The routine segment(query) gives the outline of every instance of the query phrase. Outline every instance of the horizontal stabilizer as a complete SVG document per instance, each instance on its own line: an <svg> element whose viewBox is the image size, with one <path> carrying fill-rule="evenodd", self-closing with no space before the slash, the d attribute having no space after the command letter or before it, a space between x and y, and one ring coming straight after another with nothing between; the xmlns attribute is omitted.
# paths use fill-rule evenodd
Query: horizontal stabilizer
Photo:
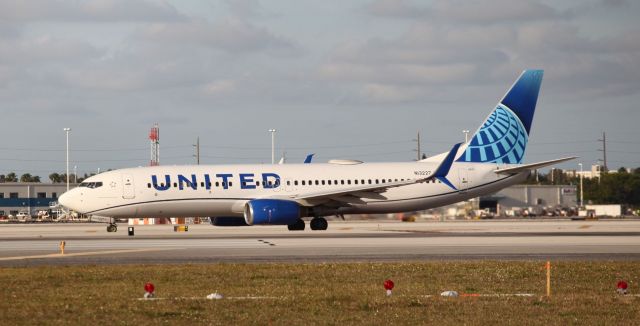
<svg viewBox="0 0 640 326"><path fill-rule="evenodd" d="M449 173L452 164L455 158L462 143L456 143L445 158L438 167L434 173L434 174L426 180L434 178L438 180L455 190L457 190L455 187L446 177Z"/></svg>
<svg viewBox="0 0 640 326"><path fill-rule="evenodd" d="M567 161L572 160L578 157L569 157L553 160L535 163L506 168L502 169L498 169L493 172L500 174L515 174L526 171L529 171L556 164Z"/></svg>

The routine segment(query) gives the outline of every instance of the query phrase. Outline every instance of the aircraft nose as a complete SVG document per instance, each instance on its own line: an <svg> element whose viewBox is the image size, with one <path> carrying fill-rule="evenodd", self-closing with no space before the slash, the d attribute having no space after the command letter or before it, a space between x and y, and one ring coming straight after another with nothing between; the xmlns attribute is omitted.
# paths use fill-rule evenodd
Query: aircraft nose
<svg viewBox="0 0 640 326"><path fill-rule="evenodd" d="M63 206L70 209L75 210L76 210L77 202L76 204L74 199L73 201L74 194L73 196L73 189L62 194L58 199L58 203Z"/></svg>

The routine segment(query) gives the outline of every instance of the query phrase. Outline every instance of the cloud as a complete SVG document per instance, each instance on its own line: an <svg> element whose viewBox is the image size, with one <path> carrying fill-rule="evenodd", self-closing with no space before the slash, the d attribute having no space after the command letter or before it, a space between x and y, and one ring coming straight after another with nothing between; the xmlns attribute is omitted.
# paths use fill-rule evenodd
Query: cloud
<svg viewBox="0 0 640 326"><path fill-rule="evenodd" d="M0 20L18 22L58 22L62 21L69 22L109 22L132 21L140 22L145 21L173 21L185 19L173 6L164 1L156 2L141 0L94 0L90 1L72 0L31 0L27 1L0 1Z"/></svg>
<svg viewBox="0 0 640 326"><path fill-rule="evenodd" d="M469 23L474 24L494 24L540 20L549 20L564 15L549 6L533 0L518 1L502 0L475 1L453 0L437 0L427 5L408 0L375 0L364 7L364 12L368 14L381 17L410 19L450 21L459 24Z"/></svg>
<svg viewBox="0 0 640 326"><path fill-rule="evenodd" d="M208 95L219 95L228 93L233 92L236 88L236 82L232 80L216 80L218 81L213 81L204 85L203 88L203 92Z"/></svg>
<svg viewBox="0 0 640 326"><path fill-rule="evenodd" d="M143 41L179 45L213 48L232 53L253 53L263 51L267 51L272 54L293 55L299 51L298 46L293 42L281 36L276 35L265 28L258 27L243 20L229 18L212 23L200 20L192 20L183 22L150 24L138 31L137 38Z"/></svg>
<svg viewBox="0 0 640 326"><path fill-rule="evenodd" d="M396 18L411 18L410 26L400 35L386 38L374 37L357 43L351 42L338 45L320 68L318 73L329 80L347 83L360 90L361 100L366 103L377 99L381 101L416 102L424 101L427 90L439 97L456 94L453 90L465 85L475 84L477 88L495 84L502 84L526 68L541 68L547 70L546 80L555 86L549 91L566 100L581 100L606 96L634 95L640 93L640 34L633 30L624 33L591 37L582 30L582 23L575 16L566 14L536 1L513 2L504 0L492 0L488 2L435 1L430 6L408 1L380 1L372 2L362 10L368 14ZM426 90L422 93L414 91L416 88ZM406 92L401 91L402 86L408 88ZM569 8L566 12L579 12ZM581 15L592 14L581 11ZM580 5L580 10L587 10Z"/></svg>

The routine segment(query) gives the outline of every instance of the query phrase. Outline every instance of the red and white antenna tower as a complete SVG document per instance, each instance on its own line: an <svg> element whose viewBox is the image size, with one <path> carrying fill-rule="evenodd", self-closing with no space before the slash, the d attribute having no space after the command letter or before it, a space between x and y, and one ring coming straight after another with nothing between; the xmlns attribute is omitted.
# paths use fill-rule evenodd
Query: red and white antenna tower
<svg viewBox="0 0 640 326"><path fill-rule="evenodd" d="M151 142L151 158L150 165L153 166L158 166L159 164L159 127L157 123L151 129L149 136L149 138Z"/></svg>

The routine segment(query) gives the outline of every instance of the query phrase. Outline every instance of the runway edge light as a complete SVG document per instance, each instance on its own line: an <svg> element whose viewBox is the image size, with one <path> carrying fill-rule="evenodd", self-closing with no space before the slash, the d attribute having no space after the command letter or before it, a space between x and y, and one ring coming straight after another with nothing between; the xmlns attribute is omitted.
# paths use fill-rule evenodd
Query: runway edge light
<svg viewBox="0 0 640 326"><path fill-rule="evenodd" d="M144 295L145 300L146 299L153 298L155 295L154 290L155 292L155 287L152 283L148 282L144 285L145 294Z"/></svg>
<svg viewBox="0 0 640 326"><path fill-rule="evenodd" d="M383 284L386 291L386 295L389 296L393 295L392 294L392 291L394 287L394 283L392 280L388 279L386 280L385 280Z"/></svg>
<svg viewBox="0 0 640 326"><path fill-rule="evenodd" d="M617 293L619 294L626 295L627 293L628 288L628 284L626 281L622 280L621 280L617 282Z"/></svg>

